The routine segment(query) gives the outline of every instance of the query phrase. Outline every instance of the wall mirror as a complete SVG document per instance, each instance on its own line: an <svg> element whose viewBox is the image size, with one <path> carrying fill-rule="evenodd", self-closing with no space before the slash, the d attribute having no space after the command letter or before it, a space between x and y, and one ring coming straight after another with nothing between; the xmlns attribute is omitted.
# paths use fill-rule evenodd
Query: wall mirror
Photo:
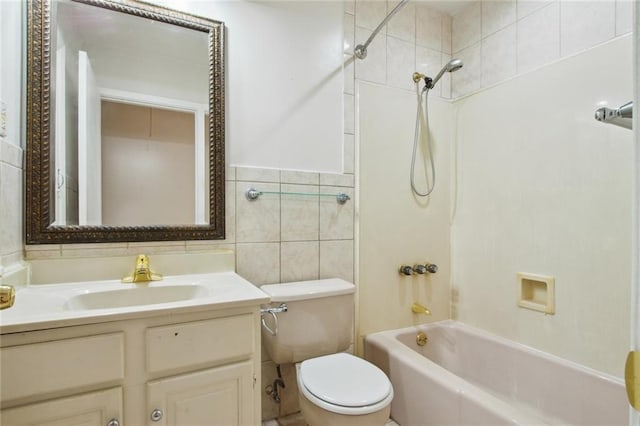
<svg viewBox="0 0 640 426"><path fill-rule="evenodd" d="M223 23L132 0L32 0L27 3L27 91L26 240L28 244L212 239L224 239L225 169L224 27Z"/></svg>

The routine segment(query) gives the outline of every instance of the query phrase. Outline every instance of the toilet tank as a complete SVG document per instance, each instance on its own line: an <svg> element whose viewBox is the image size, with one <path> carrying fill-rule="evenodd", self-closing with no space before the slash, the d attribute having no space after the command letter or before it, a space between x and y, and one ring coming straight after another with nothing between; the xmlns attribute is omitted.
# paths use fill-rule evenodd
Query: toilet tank
<svg viewBox="0 0 640 426"><path fill-rule="evenodd" d="M277 307L283 303L287 304L288 312L277 313L277 332L275 336L265 329L264 324L275 332L276 322L270 314L263 314L262 343L273 361L277 364L293 363L320 356L345 351L352 342L354 326L354 299L355 285L338 278L261 286L261 290L271 296L271 306Z"/></svg>

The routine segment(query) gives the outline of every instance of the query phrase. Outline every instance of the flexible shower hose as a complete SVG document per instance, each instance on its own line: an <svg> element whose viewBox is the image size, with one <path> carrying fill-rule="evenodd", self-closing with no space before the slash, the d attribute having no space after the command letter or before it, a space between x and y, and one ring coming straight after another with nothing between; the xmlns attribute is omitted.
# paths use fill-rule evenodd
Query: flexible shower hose
<svg viewBox="0 0 640 426"><path fill-rule="evenodd" d="M410 176L411 187L414 194L420 197L427 197L434 191L436 177L433 156L432 142L429 133L428 97L429 88L425 86L420 94L419 85L417 81L416 86L416 92L418 97L418 101L416 119L416 123L414 135L414 140ZM429 180L426 178L427 188L427 192L421 192L416 188L415 181L415 167L417 148L420 131L420 120L422 101L422 96L424 96L425 126L425 133L427 140L427 147L431 170L431 185L429 185Z"/></svg>

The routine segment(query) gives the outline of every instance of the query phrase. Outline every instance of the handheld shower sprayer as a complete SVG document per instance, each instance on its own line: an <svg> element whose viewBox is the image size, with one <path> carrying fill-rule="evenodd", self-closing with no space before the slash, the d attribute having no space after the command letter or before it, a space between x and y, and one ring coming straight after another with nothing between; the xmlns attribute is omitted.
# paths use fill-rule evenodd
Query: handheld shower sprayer
<svg viewBox="0 0 640 426"><path fill-rule="evenodd" d="M421 197L425 197L430 195L434 189L436 177L431 137L429 137L429 125L427 99L428 99L428 91L433 88L445 72L453 72L458 70L463 67L463 61L457 58L453 58L444 66L434 78L429 77L419 72L414 72L412 78L415 84L418 97L418 106L416 116L416 122L410 176L410 181L412 190L415 195ZM415 173L416 155L420 130L421 103L424 96L424 120L425 126L424 131L426 135L429 158L431 177L425 176L427 189L424 193L417 189L415 182ZM419 91L419 84L420 80L424 80L425 85L421 91Z"/></svg>
<svg viewBox="0 0 640 426"><path fill-rule="evenodd" d="M446 72L455 72L463 67L463 60L455 58L448 62L430 82L424 81L429 89L432 89L439 80L444 74Z"/></svg>
<svg viewBox="0 0 640 426"><path fill-rule="evenodd" d="M429 77L424 74L418 72L414 72L412 76L413 81L417 84L420 80L424 80L425 84L425 88L424 90L433 88L445 72L455 72L463 67L463 60L456 58L449 61L438 73L434 78Z"/></svg>

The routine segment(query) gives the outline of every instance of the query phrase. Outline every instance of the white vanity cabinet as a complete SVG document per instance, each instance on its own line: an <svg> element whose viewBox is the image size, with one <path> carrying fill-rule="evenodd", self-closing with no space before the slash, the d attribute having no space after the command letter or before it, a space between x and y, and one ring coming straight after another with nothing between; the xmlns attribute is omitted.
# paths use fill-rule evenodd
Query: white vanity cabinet
<svg viewBox="0 0 640 426"><path fill-rule="evenodd" d="M0 423L4 426L25 425L183 426L216 425L260 425L260 357L259 312L258 304L246 307L144 317L137 315L127 319L93 324L3 334L0 339L1 397Z"/></svg>

